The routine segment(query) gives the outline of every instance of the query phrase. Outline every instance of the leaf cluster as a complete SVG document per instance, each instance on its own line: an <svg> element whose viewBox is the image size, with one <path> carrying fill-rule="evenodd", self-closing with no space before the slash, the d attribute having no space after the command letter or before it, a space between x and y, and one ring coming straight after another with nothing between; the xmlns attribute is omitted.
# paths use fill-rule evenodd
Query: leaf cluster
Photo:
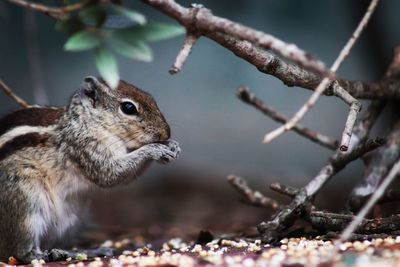
<svg viewBox="0 0 400 267"><path fill-rule="evenodd" d="M104 3L100 1L87 1L82 9L57 22L56 26L57 30L61 31L68 35L68 39L64 45L65 50L74 52L83 51L91 51L94 53L95 63L100 74L109 85L113 88L117 86L119 79L119 73L116 55L136 60L148 62L152 61L153 57L153 53L149 43L165 40L179 35L185 32L184 28L178 25L155 22L148 22L144 15L121 5L114 4L108 2Z"/></svg>

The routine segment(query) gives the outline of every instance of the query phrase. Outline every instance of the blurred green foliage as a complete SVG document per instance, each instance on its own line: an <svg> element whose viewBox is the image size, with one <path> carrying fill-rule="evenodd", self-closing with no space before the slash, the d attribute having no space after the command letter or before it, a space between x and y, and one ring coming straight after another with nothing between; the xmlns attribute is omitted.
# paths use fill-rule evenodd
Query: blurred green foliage
<svg viewBox="0 0 400 267"><path fill-rule="evenodd" d="M118 64L115 55L117 54L132 59L148 62L153 59L153 53L148 43L160 41L180 35L184 33L185 29L178 25L162 23L149 23L144 15L140 13L120 5L109 3L101 3L97 1L90 1L85 4L83 8L77 12L69 15L65 18L57 22L56 29L65 33L69 37L64 46L65 50L73 52L82 51L92 51L94 54L96 66L100 74L111 87L116 87L119 80Z"/></svg>

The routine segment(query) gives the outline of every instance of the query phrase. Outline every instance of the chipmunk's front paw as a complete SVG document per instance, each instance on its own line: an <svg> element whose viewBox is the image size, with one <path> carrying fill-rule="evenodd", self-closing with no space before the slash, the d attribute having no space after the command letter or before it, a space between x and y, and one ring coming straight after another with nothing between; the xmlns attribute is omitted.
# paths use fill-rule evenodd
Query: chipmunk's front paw
<svg viewBox="0 0 400 267"><path fill-rule="evenodd" d="M163 143L155 143L147 145L148 146L146 149L149 153L150 154L152 159L155 160L160 163L165 164L171 162L176 159L179 155L181 150L177 141L173 140L169 140Z"/></svg>

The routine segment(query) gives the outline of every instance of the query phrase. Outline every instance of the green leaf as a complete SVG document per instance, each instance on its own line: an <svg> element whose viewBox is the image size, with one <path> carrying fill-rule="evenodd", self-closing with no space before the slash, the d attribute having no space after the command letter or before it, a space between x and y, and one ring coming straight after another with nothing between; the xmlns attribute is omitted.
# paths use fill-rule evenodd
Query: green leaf
<svg viewBox="0 0 400 267"><path fill-rule="evenodd" d="M101 38L98 33L87 31L79 31L71 36L67 41L64 46L64 49L68 51L79 51L88 50L96 47L99 46Z"/></svg>
<svg viewBox="0 0 400 267"><path fill-rule="evenodd" d="M131 41L136 40L141 40L147 42L154 42L172 38L185 33L185 29L183 27L171 24L159 23L149 23L142 26L138 26L128 29L120 30L121 34L125 35L125 38L131 40Z"/></svg>
<svg viewBox="0 0 400 267"><path fill-rule="evenodd" d="M118 67L117 62L115 57L110 51L103 47L98 49L95 52L95 60L96 66L100 74L106 82L111 88L116 88L119 82L119 78Z"/></svg>
<svg viewBox="0 0 400 267"><path fill-rule="evenodd" d="M153 54L151 49L146 43L142 41L138 41L128 42L122 38L118 38L118 36L114 36L108 40L108 43L114 51L123 56L126 57L137 60L146 61L144 62L149 62L153 60Z"/></svg>
<svg viewBox="0 0 400 267"><path fill-rule="evenodd" d="M125 8L121 6L115 5L111 5L112 9L117 13L125 17L142 25L146 23L146 19L144 15L135 11Z"/></svg>

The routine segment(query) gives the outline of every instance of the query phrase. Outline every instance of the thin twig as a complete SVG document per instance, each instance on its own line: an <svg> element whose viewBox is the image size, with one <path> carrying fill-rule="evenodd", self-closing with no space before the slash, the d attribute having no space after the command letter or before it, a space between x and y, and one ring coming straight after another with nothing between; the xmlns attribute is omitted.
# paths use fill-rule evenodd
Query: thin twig
<svg viewBox="0 0 400 267"><path fill-rule="evenodd" d="M386 104L386 102L385 101L375 100L376 101L372 101L365 112L361 114L361 115L358 122L353 129L353 134L352 139L355 139L360 137L361 136L368 136L370 131Z"/></svg>
<svg viewBox="0 0 400 267"><path fill-rule="evenodd" d="M334 81L332 86L334 95L335 95L340 98L347 104L350 106L350 110L346 121L344 131L343 130L340 146L340 151L347 151L349 147L353 131L354 126L358 115L361 109L361 103L341 87L338 82Z"/></svg>
<svg viewBox="0 0 400 267"><path fill-rule="evenodd" d="M370 197L377 189L380 183L385 176L389 172L391 167L400 157L400 121L397 121L393 126L387 138L386 144L376 151L374 156L369 159L368 164L363 177L363 181L353 189L351 195L350 200L348 204L350 209L355 212L359 210L359 208L363 206L365 202L365 199Z"/></svg>
<svg viewBox="0 0 400 267"><path fill-rule="evenodd" d="M184 40L184 42L181 49L178 54L174 63L172 67L170 68L169 73L173 75L173 74L177 74L182 68L193 47L197 41L199 37L197 34L192 33L188 32Z"/></svg>
<svg viewBox="0 0 400 267"><path fill-rule="evenodd" d="M195 12L192 12L190 8L186 8L171 0L141 0L145 3L157 9L180 23L189 31L193 31L214 41L233 52L237 56L245 60L256 67L260 72L271 75L279 79L287 86L295 86L300 87L314 91L317 86L321 83L323 76L319 75L300 67L296 64L286 62L277 56L269 52L262 49L248 41L239 39L223 33L214 31L207 31L213 25L213 16L209 15L207 20L203 18L202 24L202 29L196 28L199 24L194 24L195 18ZM341 86L353 96L358 99L389 99L391 100L400 99L400 79L384 79L377 83L372 82L354 81L342 79L337 79ZM333 95L332 90L328 87L323 93L329 96Z"/></svg>
<svg viewBox="0 0 400 267"><path fill-rule="evenodd" d="M352 200L355 202L360 202L364 196L372 194L368 201L359 212L355 218L342 233L338 241L339 242L343 242L347 240L370 210L385 193L388 187L400 171L400 120L398 120L394 125L390 134L387 138L387 144L377 152L378 153L368 165L367 172L364 183L353 190L352 195ZM399 75L400 71L400 47L396 47L394 51L394 58L385 75L388 77ZM372 111L379 113L383 108L385 103L378 101L373 101L374 105ZM388 173L386 177L381 182L381 178L387 173ZM356 131L365 131L362 127ZM389 166L394 166L389 170ZM366 119L365 123L370 122Z"/></svg>
<svg viewBox="0 0 400 267"><path fill-rule="evenodd" d="M294 64L286 62L280 58L267 51L261 49L249 42L244 40L239 40L225 34L210 32L206 32L203 34L231 51L237 56L245 60L256 67L260 72L271 75L279 79L286 85L290 87L295 86L314 91L321 82L323 77L308 71ZM383 79L378 82L366 82L354 80L335 79L349 94L358 99L381 99L400 100L400 79ZM334 96L333 91L330 85L325 90L322 94L329 96Z"/></svg>
<svg viewBox="0 0 400 267"><path fill-rule="evenodd" d="M23 108L27 108L31 106L24 100L15 94L10 87L8 87L1 79L0 81L0 87L6 95L10 97L12 99L20 106Z"/></svg>
<svg viewBox="0 0 400 267"><path fill-rule="evenodd" d="M389 171L390 166L394 164L400 156L400 121L397 121L393 126L388 136L386 145L376 151L372 157L364 158L367 166L362 182L354 188L351 194L348 206L351 210L356 212L365 203L367 198L371 196L376 189L383 178ZM386 101L374 100L370 105L365 113L361 115L360 121L359 121L354 129L354 136L356 137L361 134L368 135L369 131L386 104ZM400 47L396 47L394 50L394 54L393 59L385 74L386 79L396 78L400 73Z"/></svg>
<svg viewBox="0 0 400 267"><path fill-rule="evenodd" d="M198 5L195 6L191 9L196 9L197 12L190 12L190 9L185 8L172 0L141 0L144 2L166 13L179 21L184 26L191 29L195 28L198 31L203 34L210 33L225 33L240 39L247 40L257 45L271 50L275 53L304 67L319 73L329 74L329 72L321 61L315 59L309 54L299 48L295 45L286 43L271 35L253 29L227 19L216 16L213 15L210 10Z"/></svg>
<svg viewBox="0 0 400 267"><path fill-rule="evenodd" d="M347 240L359 225L370 210L382 196L387 188L391 184L394 179L400 172L400 159L392 168L389 173L374 193L365 205L361 210L355 217L353 220L346 228L342 233L338 241L339 242L343 242Z"/></svg>
<svg viewBox="0 0 400 267"><path fill-rule="evenodd" d="M313 228L318 229L333 231L341 231L351 222L356 218L356 216L347 214L340 214L322 211L313 210L308 214L306 214L305 219L309 221ZM370 234L389 233L398 230L400 227L400 214L396 214L391 216L382 218L370 219L362 219L359 224L357 228L354 232L358 234Z"/></svg>
<svg viewBox="0 0 400 267"><path fill-rule="evenodd" d="M238 98L244 102L251 105L275 121L281 123L285 123L288 121L287 117L283 115L277 111L268 106L262 101L256 97L253 93L251 93L249 89L245 87L239 87L237 94ZM297 124L293 129L293 131L306 138L321 145L330 149L335 150L338 146L338 141L320 133L311 130L300 124Z"/></svg>
<svg viewBox="0 0 400 267"><path fill-rule="evenodd" d="M304 105L300 108L290 120L284 125L272 131L264 136L263 143L268 143L284 133L292 129L305 115L315 104L316 102L323 93L330 82L331 81L329 77L325 77L317 87L314 92ZM336 73L341 64L347 56L356 41L367 24L376 7L379 0L372 0L365 14L354 32L351 37L341 51L339 55L329 70L333 73Z"/></svg>
<svg viewBox="0 0 400 267"><path fill-rule="evenodd" d="M317 176L304 187L306 191L308 196L312 196L316 194L329 179L331 177L341 170L349 163L361 157L367 153L381 146L385 143L385 140L380 138L376 138L367 140L361 143L357 146L350 152L346 154L338 153L334 154L331 158L326 166L322 168Z"/></svg>
<svg viewBox="0 0 400 267"><path fill-rule="evenodd" d="M314 58L308 53L299 48L294 44L289 44L271 35L234 22L227 19L215 16L214 17L209 9L201 8L197 14L196 19L196 27L205 30L213 32L219 32L224 33L242 40L246 40L256 45L271 51L284 58L292 61L306 69L312 70L318 73L327 75L329 72L321 61ZM208 27L204 29L204 25Z"/></svg>
<svg viewBox="0 0 400 267"><path fill-rule="evenodd" d="M294 187L286 186L282 184L278 183L273 183L270 185L270 189L274 191L290 197L292 198L296 196L299 192L299 189Z"/></svg>
<svg viewBox="0 0 400 267"><path fill-rule="evenodd" d="M273 208L274 209L278 208L279 204L278 202L263 195L261 192L253 190L249 187L245 180L240 177L233 175L231 175L227 177L228 182L244 197L246 202L252 205L263 207Z"/></svg>
<svg viewBox="0 0 400 267"><path fill-rule="evenodd" d="M264 222L259 224L258 228L262 235L263 241L267 243L276 240L283 231L288 228L293 221L293 219L297 217L302 210L309 206L310 202L323 186L337 173L347 166L351 162L361 157L367 153L375 149L383 144L383 140L379 139L371 139L361 143L351 151L348 153L344 154L338 151L328 160L328 162L310 182L305 187L298 189L298 193L294 197L291 203L281 208L279 212L274 215L272 219L266 223ZM362 136L359 140L365 140Z"/></svg>
<svg viewBox="0 0 400 267"><path fill-rule="evenodd" d="M65 15L72 12L76 11L80 9L84 6L84 2L78 2L67 6L59 7L50 7L42 4L34 3L24 0L6 0L12 3L18 5L22 7L30 9L37 12L43 13L47 15L56 19L60 19Z"/></svg>

